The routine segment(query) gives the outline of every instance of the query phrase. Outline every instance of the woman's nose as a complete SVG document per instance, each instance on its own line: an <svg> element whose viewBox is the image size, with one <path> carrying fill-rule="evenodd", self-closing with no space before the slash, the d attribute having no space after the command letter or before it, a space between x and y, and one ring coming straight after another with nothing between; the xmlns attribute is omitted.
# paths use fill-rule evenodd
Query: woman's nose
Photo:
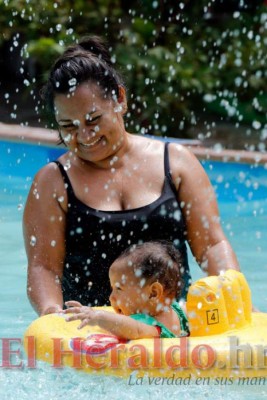
<svg viewBox="0 0 267 400"><path fill-rule="evenodd" d="M78 140L82 140L81 141L85 139L88 140L88 138L91 138L96 135L95 134L89 126L82 125L78 127L77 132L77 136Z"/></svg>
<svg viewBox="0 0 267 400"><path fill-rule="evenodd" d="M113 291L112 291L109 297L109 300L111 304L116 302L116 299L114 294Z"/></svg>

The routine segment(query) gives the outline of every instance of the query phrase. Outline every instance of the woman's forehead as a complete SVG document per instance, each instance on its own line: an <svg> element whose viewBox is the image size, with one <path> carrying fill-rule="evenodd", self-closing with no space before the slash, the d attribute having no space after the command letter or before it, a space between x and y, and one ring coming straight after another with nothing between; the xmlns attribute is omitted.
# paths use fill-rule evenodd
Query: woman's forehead
<svg viewBox="0 0 267 400"><path fill-rule="evenodd" d="M56 93L54 101L55 106L63 104L79 103L80 107L82 103L88 103L92 104L92 106L96 105L100 103L106 103L111 101L110 97L105 96L102 91L95 83L86 82L82 84L72 88L74 89L66 93Z"/></svg>

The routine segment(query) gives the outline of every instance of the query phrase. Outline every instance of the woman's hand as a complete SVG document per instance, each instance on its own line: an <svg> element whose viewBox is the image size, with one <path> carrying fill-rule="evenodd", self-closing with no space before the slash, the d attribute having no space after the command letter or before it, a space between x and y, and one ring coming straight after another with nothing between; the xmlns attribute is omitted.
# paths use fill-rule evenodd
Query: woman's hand
<svg viewBox="0 0 267 400"><path fill-rule="evenodd" d="M55 305L47 307L41 314L41 316L43 316L49 314L58 313L62 313L63 311L62 307L58 304L55 304Z"/></svg>
<svg viewBox="0 0 267 400"><path fill-rule="evenodd" d="M78 320L82 321L80 325L79 324L78 329L80 329L87 325L97 325L98 321L97 319L98 313L98 312L87 306L84 306L80 303L76 301L68 301L64 304L69 308L65 310L64 311L64 315L69 313L74 314L66 318L67 323L68 322Z"/></svg>

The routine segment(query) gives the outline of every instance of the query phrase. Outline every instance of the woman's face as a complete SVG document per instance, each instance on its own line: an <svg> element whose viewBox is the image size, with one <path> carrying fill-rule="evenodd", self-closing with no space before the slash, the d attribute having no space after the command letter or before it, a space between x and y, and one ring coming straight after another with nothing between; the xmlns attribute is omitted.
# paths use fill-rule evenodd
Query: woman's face
<svg viewBox="0 0 267 400"><path fill-rule="evenodd" d="M83 160L94 162L103 160L114 154L120 147L123 141L125 131L123 119L123 112L126 102L124 89L120 89L120 96L117 101L109 98L105 99L100 89L95 84L86 82L77 87L74 91L67 94L57 94L55 98L55 114L61 136L67 147Z"/></svg>

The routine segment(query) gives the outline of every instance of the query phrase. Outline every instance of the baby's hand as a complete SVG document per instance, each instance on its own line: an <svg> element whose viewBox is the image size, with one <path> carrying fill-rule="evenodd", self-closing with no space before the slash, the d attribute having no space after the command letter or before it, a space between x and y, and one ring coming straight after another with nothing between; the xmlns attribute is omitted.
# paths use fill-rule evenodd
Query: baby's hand
<svg viewBox="0 0 267 400"><path fill-rule="evenodd" d="M87 325L97 325L97 323L96 319L97 313L90 307L84 306L80 303L76 301L67 301L65 303L68 308L69 309L64 310L64 313L67 314L69 313L74 314L66 318L67 322L76 320L80 320L82 321L80 325L79 324L78 329L80 329Z"/></svg>

